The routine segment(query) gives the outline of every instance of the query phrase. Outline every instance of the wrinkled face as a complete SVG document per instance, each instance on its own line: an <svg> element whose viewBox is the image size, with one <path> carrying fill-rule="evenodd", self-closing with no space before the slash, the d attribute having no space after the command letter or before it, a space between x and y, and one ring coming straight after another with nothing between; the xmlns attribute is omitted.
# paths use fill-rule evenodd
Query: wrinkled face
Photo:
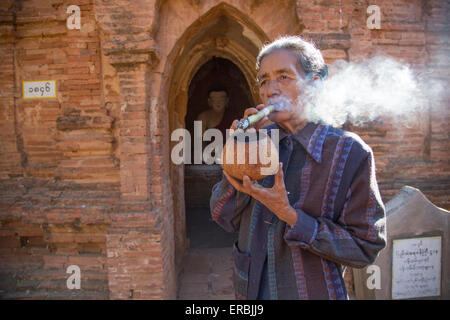
<svg viewBox="0 0 450 320"><path fill-rule="evenodd" d="M295 115L300 113L300 104L296 102L301 93L301 89L302 85L305 81L305 75L298 63L295 53L289 50L283 49L279 49L265 56L261 62L258 74L259 91L262 102L266 105L273 103L287 101L287 107L273 113L269 115L269 119L274 122L282 122L290 119Z"/></svg>
<svg viewBox="0 0 450 320"><path fill-rule="evenodd" d="M219 112L225 109L227 105L229 100L226 92L224 91L212 91L209 96L208 100L209 106L215 110L215 111Z"/></svg>

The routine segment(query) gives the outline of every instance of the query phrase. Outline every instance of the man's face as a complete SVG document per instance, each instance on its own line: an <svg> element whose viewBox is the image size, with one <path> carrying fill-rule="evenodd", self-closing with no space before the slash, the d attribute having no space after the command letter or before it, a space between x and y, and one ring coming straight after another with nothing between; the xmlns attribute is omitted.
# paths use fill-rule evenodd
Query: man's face
<svg viewBox="0 0 450 320"><path fill-rule="evenodd" d="M301 69L298 64L296 55L292 51L284 49L279 49L265 56L261 62L260 69L258 73L258 77L260 97L264 105L285 101L288 101L288 107L270 114L269 119L274 122L282 122L290 119L296 114L301 113L300 106L297 100L301 92L301 84L304 83L305 74Z"/></svg>
<svg viewBox="0 0 450 320"><path fill-rule="evenodd" d="M223 111L226 107L228 103L228 97L226 92L224 91L212 91L209 96L208 100L209 104L214 110L218 112Z"/></svg>

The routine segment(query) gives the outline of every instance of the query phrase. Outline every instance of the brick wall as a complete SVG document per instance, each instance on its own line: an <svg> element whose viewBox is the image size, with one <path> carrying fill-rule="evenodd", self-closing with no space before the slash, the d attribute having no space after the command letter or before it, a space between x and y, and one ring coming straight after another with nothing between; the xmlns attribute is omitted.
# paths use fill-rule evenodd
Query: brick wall
<svg viewBox="0 0 450 320"><path fill-rule="evenodd" d="M168 104L172 71L170 64L183 49L178 41L186 30L221 1L36 0L26 1L0 1L0 206L0 296L4 298L43 298L150 299L173 298L176 286L175 259L179 263L182 252L175 257L175 232L179 223L173 210L182 210L179 203L173 203L172 194L184 184L179 176L169 177L169 115ZM280 34L301 31L305 37L313 39L322 50L328 63L341 59L353 60L371 56L379 50L422 68L431 68L433 76L448 82L448 1L399 1L376 0L369 2L382 8L381 30L369 30L366 26L368 1L351 0L280 1L275 9L272 2L231 0L219 5L222 11L251 26L270 40ZM383 197L386 202L405 184L420 188L436 205L449 209L449 97L443 96L441 103L431 106L418 128L398 128L388 121L354 129L373 147L376 156L377 174ZM22 100L22 80L57 80L57 99ZM82 275L81 290L67 290L65 269L72 264L80 266ZM81 30L70 30L66 27L67 7L73 4L81 8ZM287 18L270 20L272 11ZM298 15L292 16L294 6Z"/></svg>
<svg viewBox="0 0 450 320"><path fill-rule="evenodd" d="M370 57L376 54L381 53L391 56L419 70L427 69L433 79L442 81L445 87L448 82L449 51L448 44L449 28L448 17L450 5L448 1L423 1L419 0L409 1L352 1L348 0L334 1L305 1L301 0L296 2L298 14L304 26L303 34L314 41L322 51L329 65L338 59L346 59L352 61ZM445 92L437 105L431 105L428 113L423 114L419 124L411 128L400 127L386 118L382 124L373 123L364 127L346 126L357 133L374 149L377 168L377 176L384 202L389 201L403 185L418 187L435 204L446 209L450 209L450 200L448 191L450 187L450 145L448 124L450 119L449 96ZM366 8L370 5L378 5L381 10L381 29L368 29Z"/></svg>
<svg viewBox="0 0 450 320"><path fill-rule="evenodd" d="M101 299L109 298L108 277L106 262L106 232L110 217L120 195L119 162L115 155L117 140L115 134L114 119L103 98L99 32L93 14L93 1L1 1L1 41L2 59L1 76L1 118L0 133L1 137L0 174L1 179L0 254L0 296L7 298L67 298L71 297ZM56 79L57 99L26 100L22 99L22 81ZM81 268L82 290L68 290L66 286L66 270L69 265L77 265ZM80 6L82 19L81 30L69 30L66 26L67 8L70 3Z"/></svg>

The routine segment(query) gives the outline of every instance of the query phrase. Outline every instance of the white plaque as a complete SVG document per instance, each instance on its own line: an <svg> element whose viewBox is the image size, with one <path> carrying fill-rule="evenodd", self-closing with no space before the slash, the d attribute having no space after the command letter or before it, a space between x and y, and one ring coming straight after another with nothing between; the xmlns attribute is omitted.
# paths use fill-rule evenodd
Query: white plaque
<svg viewBox="0 0 450 320"><path fill-rule="evenodd" d="M416 238L393 240L392 299L402 299L426 297L440 296L441 250L441 236L429 237Z"/></svg>
<svg viewBox="0 0 450 320"><path fill-rule="evenodd" d="M52 98L56 98L56 80L47 80L43 81L23 81L23 99L35 99Z"/></svg>

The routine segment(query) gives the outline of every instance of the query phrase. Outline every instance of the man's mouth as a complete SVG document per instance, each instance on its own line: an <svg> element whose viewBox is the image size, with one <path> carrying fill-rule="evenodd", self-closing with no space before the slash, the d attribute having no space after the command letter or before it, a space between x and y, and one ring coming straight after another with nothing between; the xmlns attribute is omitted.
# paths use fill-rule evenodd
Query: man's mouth
<svg viewBox="0 0 450 320"><path fill-rule="evenodd" d="M291 102L288 98L284 97L277 97L276 99L270 100L268 101L268 105L275 104L273 105L277 105L274 111L274 113L277 112L284 110L288 110L291 106Z"/></svg>

